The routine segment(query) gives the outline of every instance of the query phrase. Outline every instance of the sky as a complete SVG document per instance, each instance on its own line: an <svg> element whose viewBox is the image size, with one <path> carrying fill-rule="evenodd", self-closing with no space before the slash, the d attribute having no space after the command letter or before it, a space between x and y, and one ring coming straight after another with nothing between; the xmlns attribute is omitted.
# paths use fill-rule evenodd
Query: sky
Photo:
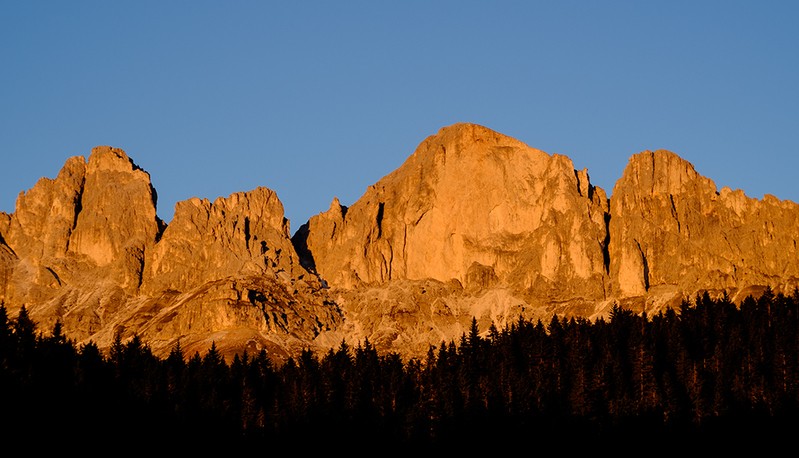
<svg viewBox="0 0 799 458"><path fill-rule="evenodd" d="M82 1L0 0L0 211L13 213L18 194L31 188L42 177L55 178L69 156L88 156L94 146L109 145L123 149L149 175L158 194L157 214L169 223L176 202L193 197L213 199L262 186L275 190L295 231L313 215L327 210L333 197L350 206L375 182L400 166L424 139L446 126L463 121L480 124L549 153L569 156L577 169L587 168L593 184L610 194L631 155L646 150L669 149L692 163L700 174L759 199L768 194L799 203L799 1L568 1L214 1L192 0Z"/></svg>

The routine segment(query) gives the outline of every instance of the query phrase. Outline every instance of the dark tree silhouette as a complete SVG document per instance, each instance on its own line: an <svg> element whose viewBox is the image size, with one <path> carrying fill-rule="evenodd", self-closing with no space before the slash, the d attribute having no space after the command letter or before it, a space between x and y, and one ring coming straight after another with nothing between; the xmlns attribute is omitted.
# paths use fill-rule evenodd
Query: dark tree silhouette
<svg viewBox="0 0 799 458"><path fill-rule="evenodd" d="M45 335L39 332L24 306L13 319L0 304L0 412L10 438L31 441L46 435L53 444L91 432L105 438L144 446L141 437L183 450L192 444L202 451L216 445L243 451L304 444L311 450L323 450L345 440L349 444L401 451L455 451L465 443L472 454L484 446L495 450L498 444L561 443L594 449L602 444L658 444L658 448L696 447L700 444L723 444L734 438L739 445L748 438L760 447L788 442L799 420L799 291L787 296L768 291L758 298L749 297L736 306L725 296L715 300L704 294L651 317L615 306L606 320L552 316L547 326L519 319L502 328L492 325L482 337L476 318L460 339L429 347L424 359L404 359L397 353L381 354L368 339L354 345L344 342L320 356L308 350L277 365L265 350L240 354L226 362L214 343L205 354L186 355L178 342L165 359L156 358L139 337L117 335L106 352L92 342L77 346L64 335L60 321Z"/></svg>

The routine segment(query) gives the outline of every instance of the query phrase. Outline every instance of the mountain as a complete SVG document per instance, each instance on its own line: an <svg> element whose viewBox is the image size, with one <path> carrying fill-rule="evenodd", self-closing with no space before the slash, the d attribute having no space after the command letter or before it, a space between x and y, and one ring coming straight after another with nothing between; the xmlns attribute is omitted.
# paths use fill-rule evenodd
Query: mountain
<svg viewBox="0 0 799 458"><path fill-rule="evenodd" d="M669 151L636 153L630 160L621 178L614 187L611 203L610 236L611 275L613 296L628 301L634 299L641 308L648 308L684 294L694 295L707 289L715 297L726 292L737 302L751 294L757 296L767 285L780 292L790 293L797 285L799 278L799 260L797 246L799 235L799 205L767 194L762 200L747 197L743 191L724 187L719 191L711 180L698 174L690 163Z"/></svg>
<svg viewBox="0 0 799 458"><path fill-rule="evenodd" d="M167 226L155 215L156 196L147 173L133 163L123 150L107 147L94 148L89 158L71 157L55 180L43 178L30 190L19 195L14 215L0 215L0 272L2 299L11 313L25 304L34 320L47 330L61 319L66 335L80 342L95 341L102 349L111 345L118 334L123 338L138 334L158 355L165 355L179 342L186 353L205 352L214 342L223 354L266 348L275 358L282 358L311 342L322 331L336 328L341 314L326 301L318 280L301 269L290 239L282 205L272 190L260 188L209 201L194 198L177 204L172 222Z"/></svg>
<svg viewBox="0 0 799 458"><path fill-rule="evenodd" d="M406 357L423 356L431 345L460 339L475 318L482 332L525 318L547 322L554 314L594 319L606 315L616 303L638 312L654 313L706 292L715 297L725 294L737 300L770 287L776 292L791 292L799 283L799 205L767 195L762 201L716 185L679 156L666 150L633 154L610 196L591 183L586 169L578 170L568 157L544 152L482 126L467 123L448 126L423 141L404 164L369 187L360 199L347 208L334 198L328 210L313 217L292 236L277 193L264 186L213 200L194 198L178 203L168 226L156 215L156 194L149 177L124 151L106 146L94 148L88 158L70 157L55 179L44 178L19 196L14 214L0 213L0 297L12 316L24 305L43 331L60 320L68 337L107 348L117 338L138 336L162 357L179 343L185 353L204 352L213 344L225 356L264 349L277 361L306 350L325 351L347 343L369 342L382 351L395 351Z"/></svg>

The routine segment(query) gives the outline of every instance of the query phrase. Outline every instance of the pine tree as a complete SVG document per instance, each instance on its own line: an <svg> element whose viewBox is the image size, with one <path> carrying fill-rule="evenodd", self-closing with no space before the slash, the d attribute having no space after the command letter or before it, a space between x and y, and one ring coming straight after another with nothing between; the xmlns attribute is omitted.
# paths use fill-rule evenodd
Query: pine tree
<svg viewBox="0 0 799 458"><path fill-rule="evenodd" d="M16 346L13 340L12 322L8 318L7 310L4 303L0 302L0 392L6 391L7 384L9 383L8 378L12 363L11 359L16 353Z"/></svg>
<svg viewBox="0 0 799 458"><path fill-rule="evenodd" d="M17 317L14 321L12 326L14 335L17 342L17 347L20 357L30 363L33 357L33 352L36 346L37 331L35 322L30 317L25 305L22 305Z"/></svg>

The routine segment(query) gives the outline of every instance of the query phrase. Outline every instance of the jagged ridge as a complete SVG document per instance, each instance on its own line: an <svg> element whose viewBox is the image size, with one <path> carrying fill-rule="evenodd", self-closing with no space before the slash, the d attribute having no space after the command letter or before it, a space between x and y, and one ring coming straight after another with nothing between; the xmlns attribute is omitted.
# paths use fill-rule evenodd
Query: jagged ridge
<svg viewBox="0 0 799 458"><path fill-rule="evenodd" d="M770 285L775 291L791 291L799 282L799 206L768 195L761 201L726 188L719 191L688 162L668 150L633 154L610 198L565 156L551 155L477 124L454 124L425 139L403 165L368 188L359 200L347 208L334 198L329 210L313 217L291 238L280 200L272 190L263 187L214 200L192 198L177 204L172 222L167 226L156 215L156 195L147 173L118 148L97 147L88 158L70 157L55 180L44 178L19 197L14 214L0 213L0 298L13 313L24 304L45 327L61 319L69 336L109 346L116 334L139 335L162 355L178 342L190 351L207 349L213 342L227 354L265 348L276 358L284 358L304 348L325 349L349 341L368 339L379 348L412 356L422 354L429 345L459 338L475 316L484 330L519 318L548 319L553 313L591 317L603 316L616 302L638 311L655 312L703 291L740 297Z"/></svg>

